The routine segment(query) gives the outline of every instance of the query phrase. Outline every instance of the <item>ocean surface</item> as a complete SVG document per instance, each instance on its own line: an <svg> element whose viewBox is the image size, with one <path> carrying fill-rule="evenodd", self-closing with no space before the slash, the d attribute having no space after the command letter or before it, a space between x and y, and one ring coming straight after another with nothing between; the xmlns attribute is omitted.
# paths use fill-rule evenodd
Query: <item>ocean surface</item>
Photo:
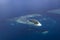
<svg viewBox="0 0 60 40"><path fill-rule="evenodd" d="M60 40L60 14L48 13L47 12L48 10L59 9L60 9L60 0L0 0L0 40ZM34 14L38 14L36 13L41 14L43 15L43 18L45 17L44 16L48 16L46 17L45 18L49 17L50 19L47 21L45 21L50 23L49 24L49 26L44 26L40 28L41 27L37 27L30 25L25 24L17 23L13 21L11 21L7 20L12 18L21 16L25 15ZM44 31L48 31L48 33L47 34L41 33ZM38 17L37 21L39 19ZM54 20L55 21L53 21L50 20ZM48 25L46 23L44 24ZM52 21L51 22L50 22L48 21ZM43 21L42 20L42 22L43 22Z"/></svg>

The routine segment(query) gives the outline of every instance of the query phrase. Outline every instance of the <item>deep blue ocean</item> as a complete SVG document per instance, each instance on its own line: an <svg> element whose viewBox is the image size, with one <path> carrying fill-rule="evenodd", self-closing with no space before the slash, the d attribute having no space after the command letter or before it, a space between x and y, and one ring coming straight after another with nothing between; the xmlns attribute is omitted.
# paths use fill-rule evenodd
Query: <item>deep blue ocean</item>
<svg viewBox="0 0 60 40"><path fill-rule="evenodd" d="M0 0L0 40L60 40L60 14L48 13L45 11L52 10L52 9L60 9L60 0ZM46 16L51 18L50 20L52 19L54 20L53 22L50 22L50 25L46 27L46 26L43 26L43 28L41 27L41 29L40 28L36 28L36 27L34 28L34 26L28 25L27 24L19 24L19 23L11 22L11 21L8 21L8 19L10 19L15 17L22 16L22 15L35 14L35 13L37 14L38 13L38 14L42 14L43 16ZM48 30L49 31L47 34L43 34L39 31L42 30L43 31L43 28L45 27L47 31ZM34 30L31 30L30 31L28 30L30 28L34 29ZM57 21L54 23L54 21ZM14 24L11 24L11 23L14 23ZM49 22L48 20L47 22ZM51 24L53 24L51 25ZM52 25L54 25L52 26ZM46 24L47 25L47 24Z"/></svg>

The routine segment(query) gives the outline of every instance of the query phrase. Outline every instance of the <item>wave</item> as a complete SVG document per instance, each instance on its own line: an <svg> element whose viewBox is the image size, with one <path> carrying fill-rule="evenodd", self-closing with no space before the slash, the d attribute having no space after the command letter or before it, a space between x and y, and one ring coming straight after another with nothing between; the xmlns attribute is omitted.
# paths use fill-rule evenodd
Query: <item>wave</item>
<svg viewBox="0 0 60 40"><path fill-rule="evenodd" d="M20 17L15 17L11 20L18 23L31 25L37 26L39 25L40 26L45 26L45 27L49 26L53 26L56 22L56 21L49 17L44 16L40 14L27 14L29 15L18 16ZM38 24L36 25L36 23L40 23ZM31 20L32 20L32 21L31 22Z"/></svg>

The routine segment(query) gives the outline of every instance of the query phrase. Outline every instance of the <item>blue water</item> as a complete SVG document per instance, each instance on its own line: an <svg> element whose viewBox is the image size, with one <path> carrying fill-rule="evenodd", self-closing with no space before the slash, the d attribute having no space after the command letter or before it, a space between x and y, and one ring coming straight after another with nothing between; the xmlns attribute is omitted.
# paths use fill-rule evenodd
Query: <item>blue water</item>
<svg viewBox="0 0 60 40"><path fill-rule="evenodd" d="M60 14L55 14L49 13L49 14L45 12L45 11L53 9L59 9L60 7L60 0L2 0L4 1L0 0L0 40L60 40ZM32 14L37 13L50 17L51 19L49 20L54 19L52 20L56 21L55 25L53 21L53 23L53 27L51 24L52 24L51 22L50 24L50 26L46 27L46 29L44 29L49 31L49 33L48 34L44 34L40 33L40 30L45 31L43 30L44 27L44 25L42 29L33 28L31 28L35 30L31 31L28 31L29 27L33 27L35 26L25 25L27 24L22 24L14 23L13 27L11 24L13 22L8 21L7 19L13 18L16 17L23 15L31 14L34 13ZM36 32L37 29L38 32ZM48 22L49 22L49 21L48 20Z"/></svg>

